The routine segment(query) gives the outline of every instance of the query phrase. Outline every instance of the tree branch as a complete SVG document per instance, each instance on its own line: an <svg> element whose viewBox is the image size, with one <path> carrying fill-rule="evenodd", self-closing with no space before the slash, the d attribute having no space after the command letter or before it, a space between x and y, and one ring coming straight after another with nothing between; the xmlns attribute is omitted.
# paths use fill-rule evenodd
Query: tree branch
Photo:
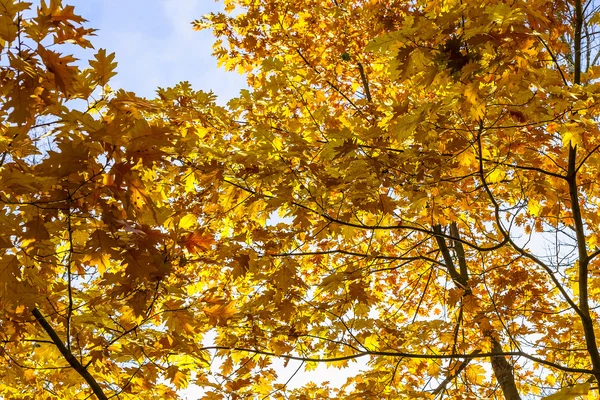
<svg viewBox="0 0 600 400"><path fill-rule="evenodd" d="M362 65L359 61L357 64L360 74L363 86L364 86L366 96L369 103L373 102L372 101L372 100L370 92L368 80L366 74Z"/></svg>
<svg viewBox="0 0 600 400"><path fill-rule="evenodd" d="M504 356L497 355L492 357L491 358L492 369L506 399L507 400L521 400L521 398L515 383L514 372L511 364L506 360ZM490 340L491 338L493 352L498 354L502 352L502 346L498 340L490 335Z"/></svg>
<svg viewBox="0 0 600 400"><path fill-rule="evenodd" d="M406 358L415 359L466 359L485 358L501 356L518 357L522 357L538 363L561 371L588 374L594 373L590 369L566 367L554 363L528 354L522 351L500 352L501 353L489 352L491 353L463 354L454 353L448 354L418 354L395 351L360 351L350 355L328 358L306 357L287 354L278 354L268 351L257 349L239 347L217 346L207 346L199 349L200 351L221 350L246 352L285 359L310 362L324 363L349 360L356 359L367 356L381 356Z"/></svg>
<svg viewBox="0 0 600 400"><path fill-rule="evenodd" d="M467 283L469 279L468 268L466 262L465 252L463 244L460 241L460 236L456 222L452 222L450 226L450 230L451 236L456 239L453 240L456 253L458 260L460 274L462 278Z"/></svg>
<svg viewBox="0 0 600 400"><path fill-rule="evenodd" d="M446 269L447 269L454 284L464 290L468 289L467 288L467 282L456 269L450 253L449 249L445 240L441 235L442 233L442 229L440 225L434 225L433 230L436 234L435 238L444 259Z"/></svg>
<svg viewBox="0 0 600 400"><path fill-rule="evenodd" d="M444 380L437 388L433 390L432 394L436 395L443 391L451 381L455 378L460 375L460 374L468 365L472 358L468 358L463 360L455 372L447 376ZM481 353L480 350L476 350L469 354L474 355Z"/></svg>
<svg viewBox="0 0 600 400"><path fill-rule="evenodd" d="M37 321L49 336L64 358L69 364L79 375L83 377L99 400L107 400L107 397L98 383L95 379L89 372L77 359L72 353L64 344L56 332L36 307L32 312Z"/></svg>
<svg viewBox="0 0 600 400"><path fill-rule="evenodd" d="M577 168L576 164L577 152L577 146L571 143L569 147L567 177L571 206L572 216L577 239L578 261L578 280L580 317L583 327L584 335L587 349L595 371L595 379L600 382L600 356L594 330L594 322L590 314L588 292L588 270L590 258L587 251L583 217L579 203L579 197L577 181ZM574 44L574 84L578 86L581 82L581 48L583 17L582 0L575 0L575 21Z"/></svg>

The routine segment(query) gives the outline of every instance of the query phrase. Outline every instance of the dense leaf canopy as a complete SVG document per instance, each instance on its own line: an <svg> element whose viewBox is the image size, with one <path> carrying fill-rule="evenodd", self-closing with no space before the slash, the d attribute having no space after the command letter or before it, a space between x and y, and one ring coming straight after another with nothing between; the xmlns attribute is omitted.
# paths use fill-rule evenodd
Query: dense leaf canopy
<svg viewBox="0 0 600 400"><path fill-rule="evenodd" d="M599 10L592 1L356 0L227 0L225 14L211 14L192 22L196 29L211 29L216 38L215 53L223 67L246 75L249 87L224 107L216 106L214 94L194 90L185 81L148 99L108 86L116 66L114 54L100 48L86 65L70 56L67 43L90 49L93 32L72 7L53 0L34 9L20 1L0 0L0 397L8 399L174 398L191 383L202 387L203 399L272 399L533 398L569 399L599 391L600 363L597 334L600 299L600 193L599 68L595 36L600 26ZM278 377L274 360L300 360L308 371L323 363L332 368L350 368L358 358L368 363L342 384L310 384L291 390Z"/></svg>

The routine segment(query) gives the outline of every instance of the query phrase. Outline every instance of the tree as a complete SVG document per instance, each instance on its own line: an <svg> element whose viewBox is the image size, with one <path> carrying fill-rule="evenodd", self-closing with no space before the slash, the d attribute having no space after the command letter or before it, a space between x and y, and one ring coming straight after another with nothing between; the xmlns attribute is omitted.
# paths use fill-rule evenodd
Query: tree
<svg viewBox="0 0 600 400"><path fill-rule="evenodd" d="M64 53L68 44L91 49L89 38L94 33L74 11L73 6L62 6L60 1L43 2L33 11L30 3L8 0L0 2L0 111L1 125L0 188L1 219L0 240L0 397L4 399L37 399L132 398L177 398L176 389L187 386L191 369L205 370L208 360L200 348L202 335L214 325L209 316L221 315L222 299L204 286L212 280L209 269L197 268L200 262L185 264L184 252L210 247L212 239L199 228L199 219L182 203L195 185L176 160L179 153L187 154L195 139L192 125L161 113L158 104L175 101L191 91L185 83L172 90L159 90L160 101L152 102L123 91L113 92L107 84L115 69L114 55L100 48L87 65ZM213 104L213 96L197 93L192 105L205 110L185 115L191 121L218 117L222 111Z"/></svg>
<svg viewBox="0 0 600 400"><path fill-rule="evenodd" d="M599 19L594 3L550 1L504 2L309 1L237 0L226 3L236 15L213 14L193 23L197 29L211 28L218 40L214 51L224 66L245 73L250 87L224 109L215 105L213 95L194 90L186 83L157 91L157 99L147 100L106 86L115 69L114 56L100 49L87 67L60 51L68 43L91 48L85 21L60 1L42 2L31 19L23 16L29 4L8 0L0 2L1 117L0 200L3 209L0 233L0 342L0 395L7 399L56 398L174 398L190 381L206 389L205 398L505 398L510 400L538 396L565 399L599 390L600 356L597 348L598 264L598 119L595 34ZM310 384L292 391L279 382L272 361L277 358L303 361L307 370L322 362L342 369L360 357L370 364L339 388ZM215 332L214 344L202 343Z"/></svg>
<svg viewBox="0 0 600 400"><path fill-rule="evenodd" d="M240 305L238 316L246 314L247 330L218 339L222 348L242 348L261 354L292 355L344 367L350 359L369 356L369 368L350 380L339 392L313 387L294 392L297 397L414 398L521 398L554 394L554 398L571 398L587 392L600 378L600 357L597 346L598 266L598 125L596 45L597 5L587 1L468 2L460 1L298 1L292 2L239 0L228 2L241 13L229 16L217 13L195 22L196 28L210 28L219 39L214 50L223 65L247 74L251 89L229 104L240 126L233 133L213 139L229 156L207 156L204 161L184 160L206 173L217 165L226 188L220 189L234 208L218 245L237 240L245 258L233 259L232 279L239 294L256 293ZM277 212L283 220L268 221Z"/></svg>

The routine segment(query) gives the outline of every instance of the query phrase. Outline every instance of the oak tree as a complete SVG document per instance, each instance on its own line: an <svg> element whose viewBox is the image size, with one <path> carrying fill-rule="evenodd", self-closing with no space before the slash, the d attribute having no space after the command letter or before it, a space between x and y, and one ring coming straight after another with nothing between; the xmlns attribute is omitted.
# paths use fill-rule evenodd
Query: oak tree
<svg viewBox="0 0 600 400"><path fill-rule="evenodd" d="M597 50L598 9L592 1L458 1L346 0L322 1L228 0L226 14L211 14L193 22L196 29L213 29L216 55L224 67L247 75L249 88L222 108L212 94L193 90L187 82L162 90L151 101L107 86L115 68L114 55L100 48L86 64L67 54L71 45L90 48L93 31L72 7L53 0L34 9L21 1L1 0L0 5L0 136L0 249L0 395L7 399L172 398L191 383L203 387L203 399L280 398L444 398L566 399L597 393L600 376L596 310L600 300L598 154L600 148ZM368 364L341 385L310 383L294 390L278 379L274 359L299 360L308 371L320 364L347 369L359 358Z"/></svg>
<svg viewBox="0 0 600 400"><path fill-rule="evenodd" d="M235 321L244 321L246 328L218 338L220 348L243 348L250 352L305 359L309 369L316 361L343 368L359 356L368 358L368 366L339 389L311 386L292 391L292 398L537 398L572 398L598 389L600 366L597 335L598 277L598 127L597 4L590 1L358 1L265 1L240 0L227 2L235 14L212 14L194 22L197 29L210 28L219 40L214 52L224 66L247 75L250 88L228 104L240 127L210 139L220 153L183 161L205 173L217 169L223 186L216 190L231 208L217 246L239 242L230 275L239 305ZM237 393L249 393L255 390L248 381ZM256 375L243 371L236 382Z"/></svg>
<svg viewBox="0 0 600 400"><path fill-rule="evenodd" d="M159 91L160 102L153 102L124 91L114 91L106 84L115 73L115 55L100 48L89 62L78 61L68 53L75 46L89 50L94 30L83 25L86 21L75 13L74 7L57 1L41 1L36 8L23 1L1 0L0 5L0 205L0 397L4 399L177 398L177 390L188 386L193 371L207 371L210 360L201 347L201 337L233 308L220 293L209 268L200 267L204 262L185 263L185 254L211 247L213 238L202 230L205 222L184 204L186 194L200 196L194 187L193 172L186 173L176 159L197 141L192 123L218 117L224 111L215 106L213 95L196 93L189 105L206 111L189 113L180 120L160 110L161 103L176 102L181 105L190 85L183 83L173 89Z"/></svg>

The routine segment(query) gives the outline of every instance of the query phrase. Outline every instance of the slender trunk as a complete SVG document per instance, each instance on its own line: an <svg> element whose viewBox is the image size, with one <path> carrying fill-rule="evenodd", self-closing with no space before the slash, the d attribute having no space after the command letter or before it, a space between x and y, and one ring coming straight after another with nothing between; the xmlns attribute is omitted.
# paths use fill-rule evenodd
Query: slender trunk
<svg viewBox="0 0 600 400"><path fill-rule="evenodd" d="M578 273L579 305L582 315L581 320L583 327L586 346L595 372L594 375L597 381L600 382L600 353L598 349L596 337L594 329L594 321L590 313L588 293L589 256L586 246L585 224L579 202L579 197L577 181L577 145L571 143L569 150L568 161L568 170L567 179L569 187L570 201L577 241L579 269ZM574 47L574 71L573 80L575 85L580 85L582 68L581 64L582 56L581 52L582 36L582 30L584 19L582 0L575 0L575 18Z"/></svg>
<svg viewBox="0 0 600 400"><path fill-rule="evenodd" d="M447 270L451 278L456 286L465 290L464 296L472 296L471 288L469 286L469 277L468 266L466 260L464 246L459 240L453 240L454 244L454 248L459 268L457 269L452 255L445 238L441 236L443 229L439 224L433 227L434 232L438 234L435 238L442 255ZM506 400L521 400L515 381L513 369L511 365L504 356L491 357L492 370L500 386ZM493 353L502 353L503 349L494 332L490 330L483 332L483 335L491 340ZM450 227L450 233L453 238L460 239L457 223L453 223Z"/></svg>
<svg viewBox="0 0 600 400"><path fill-rule="evenodd" d="M504 356L491 357L491 363L494 374L500 386L506 400L521 400L515 381L512 365L508 362ZM493 353L501 353L503 350L501 344L497 340L491 337L492 348Z"/></svg>

